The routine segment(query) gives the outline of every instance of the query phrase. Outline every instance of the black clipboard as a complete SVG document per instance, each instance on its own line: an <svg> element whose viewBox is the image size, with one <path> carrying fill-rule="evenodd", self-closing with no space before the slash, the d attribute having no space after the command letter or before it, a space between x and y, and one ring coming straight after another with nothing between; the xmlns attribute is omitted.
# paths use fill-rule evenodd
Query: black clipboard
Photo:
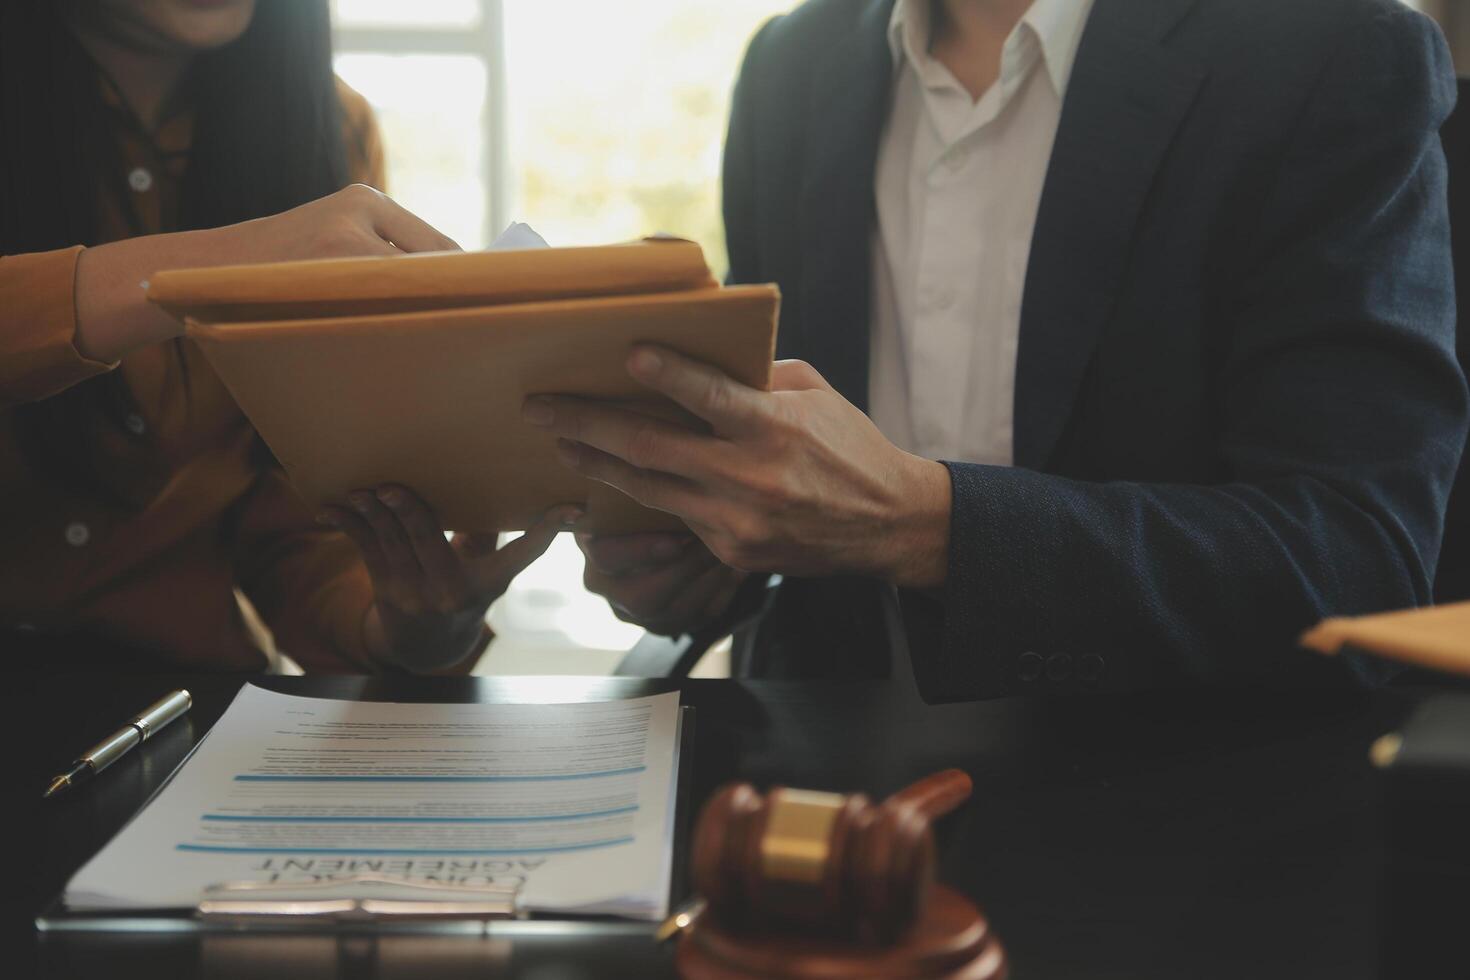
<svg viewBox="0 0 1470 980"><path fill-rule="evenodd" d="M307 917L284 917L273 921L256 920L244 926L238 918L202 916L198 907L76 911L64 906L64 892L53 899L35 918L35 928L42 944L107 934L192 937L211 934L356 934L472 936L544 935L548 924L559 924L572 934L609 935L653 935L659 923L607 915L585 915L565 913L534 913L518 917L399 917L381 915L353 920ZM678 713L672 846L669 881L668 908L673 909L687 892L687 852L693 829L694 707L680 704ZM119 833L141 815L182 770L209 736L207 732L119 829Z"/></svg>

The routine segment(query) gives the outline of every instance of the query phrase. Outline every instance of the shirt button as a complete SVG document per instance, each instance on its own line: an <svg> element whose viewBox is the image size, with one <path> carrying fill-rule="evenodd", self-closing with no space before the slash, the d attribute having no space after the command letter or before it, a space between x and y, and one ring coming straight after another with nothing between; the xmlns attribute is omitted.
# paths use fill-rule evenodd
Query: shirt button
<svg viewBox="0 0 1470 980"><path fill-rule="evenodd" d="M153 176L148 170L142 167L136 167L128 175L128 181L131 188L138 193L146 193L153 185Z"/></svg>
<svg viewBox="0 0 1470 980"><path fill-rule="evenodd" d="M1096 684L1102 677L1106 667L1104 658L1096 654L1087 654L1080 659L1078 674L1084 683Z"/></svg>
<svg viewBox="0 0 1470 980"><path fill-rule="evenodd" d="M137 437L143 435L147 428L146 423L142 416L136 413L131 413L124 419L124 424L127 430Z"/></svg>
<svg viewBox="0 0 1470 980"><path fill-rule="evenodd" d="M946 170L951 173L956 173L963 168L968 158L968 153L964 150L957 149L948 153L944 159L944 165Z"/></svg>
<svg viewBox="0 0 1470 980"><path fill-rule="evenodd" d="M90 530L86 524L79 522L73 522L66 526L64 533L65 539L69 545L79 548L87 544L90 539Z"/></svg>

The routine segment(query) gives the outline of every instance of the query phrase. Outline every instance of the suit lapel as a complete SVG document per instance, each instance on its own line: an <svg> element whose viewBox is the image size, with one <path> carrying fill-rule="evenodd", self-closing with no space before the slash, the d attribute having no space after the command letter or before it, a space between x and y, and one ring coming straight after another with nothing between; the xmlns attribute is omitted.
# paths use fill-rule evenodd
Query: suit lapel
<svg viewBox="0 0 1470 980"><path fill-rule="evenodd" d="M1016 377L1014 455L1016 465L1040 470L1047 464L1066 425L1103 326L1112 310L1139 215L1162 159L1203 80L1201 69L1172 55L1161 42L1195 0L1096 0L1073 67L1038 214L1025 285Z"/></svg>
<svg viewBox="0 0 1470 980"><path fill-rule="evenodd" d="M795 336L782 343L783 353L798 355L810 361L838 391L860 408L866 408L869 347L870 236L875 214L873 183L879 142L887 112L892 68L886 32L894 0L868 0L852 33L836 39L814 71L814 82L807 117L804 176L799 201L803 264L800 298L801 322Z"/></svg>

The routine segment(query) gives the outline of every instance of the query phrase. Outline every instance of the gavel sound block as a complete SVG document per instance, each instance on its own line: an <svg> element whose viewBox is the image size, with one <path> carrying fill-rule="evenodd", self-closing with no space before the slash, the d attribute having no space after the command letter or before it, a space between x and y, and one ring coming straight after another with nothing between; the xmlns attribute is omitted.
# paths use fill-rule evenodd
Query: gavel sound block
<svg viewBox="0 0 1470 980"><path fill-rule="evenodd" d="M763 796L746 783L725 787L707 804L696 825L691 866L694 887L709 906L681 942L675 961L686 980L748 980L752 978L885 978L942 978L946 980L1004 980L1008 970L1004 951L977 907L958 893L935 882L935 847L931 823L967 799L972 789L968 774L948 769L917 783L876 805L860 794L851 796L778 788Z"/></svg>

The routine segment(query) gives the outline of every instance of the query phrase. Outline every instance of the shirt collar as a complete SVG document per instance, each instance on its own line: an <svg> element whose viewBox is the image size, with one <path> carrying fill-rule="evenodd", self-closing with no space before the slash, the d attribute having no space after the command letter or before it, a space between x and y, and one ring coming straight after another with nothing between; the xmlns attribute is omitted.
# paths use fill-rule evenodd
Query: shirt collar
<svg viewBox="0 0 1470 980"><path fill-rule="evenodd" d="M153 146L158 153L164 156L170 156L188 153L192 140L192 113L188 107L187 100L166 118L152 134L148 133L124 99L115 83L103 71L99 70L102 103L125 131Z"/></svg>
<svg viewBox="0 0 1470 980"><path fill-rule="evenodd" d="M1030 32L1039 42L1044 63L1058 98L1064 97L1083 31L1094 0L1035 0L1013 32L1013 40L1019 32ZM908 59L920 66L927 57L932 23L932 0L896 0L889 22L888 40L895 71Z"/></svg>

